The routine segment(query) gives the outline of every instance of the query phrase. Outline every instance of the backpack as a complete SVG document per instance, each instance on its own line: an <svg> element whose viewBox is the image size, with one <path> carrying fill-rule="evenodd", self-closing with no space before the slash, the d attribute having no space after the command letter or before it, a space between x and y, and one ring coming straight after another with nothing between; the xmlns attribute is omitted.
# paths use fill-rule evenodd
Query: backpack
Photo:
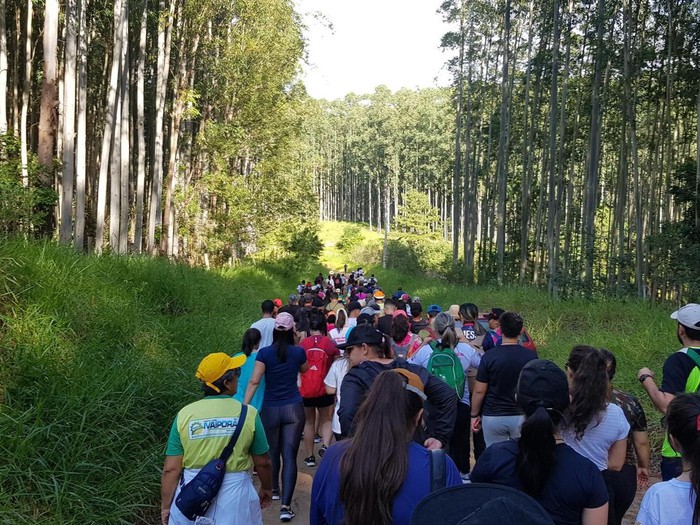
<svg viewBox="0 0 700 525"><path fill-rule="evenodd" d="M465 389L465 374L461 364L455 352L450 348L440 348L436 342L432 341L430 344L432 352L426 368L432 374L440 378L452 388L460 399L463 397Z"/></svg>
<svg viewBox="0 0 700 525"><path fill-rule="evenodd" d="M406 361L408 357L408 353L414 343L414 339L410 337L409 343L405 345L401 346L397 344L392 340L391 345L395 358L396 359L402 361Z"/></svg>
<svg viewBox="0 0 700 525"><path fill-rule="evenodd" d="M303 398L315 398L323 396L327 394L324 380L327 374L329 366L328 365L329 357L325 350L319 347L321 337L315 334L313 341L312 347L306 351L307 360L309 368L305 373L301 374L301 380L300 393Z"/></svg>

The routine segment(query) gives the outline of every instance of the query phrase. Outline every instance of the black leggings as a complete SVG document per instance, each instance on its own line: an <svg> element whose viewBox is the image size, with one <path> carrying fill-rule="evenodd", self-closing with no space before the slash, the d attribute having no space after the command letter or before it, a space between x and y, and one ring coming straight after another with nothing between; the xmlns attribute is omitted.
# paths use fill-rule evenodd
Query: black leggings
<svg viewBox="0 0 700 525"><path fill-rule="evenodd" d="M448 453L456 465L460 473L470 473L470 428L471 424L470 415L471 410L470 406L459 401L457 404L457 410L454 430L449 443Z"/></svg>
<svg viewBox="0 0 700 525"><path fill-rule="evenodd" d="M273 490L279 491L280 481L280 455L282 464L282 483L281 504L287 506L291 504L292 499L297 479L297 456L305 421L304 407L302 402L276 407L264 406L260 414L270 448L270 453L273 472Z"/></svg>
<svg viewBox="0 0 700 525"><path fill-rule="evenodd" d="M634 500L636 494L637 484L637 475L636 466L629 464L625 464L621 471L617 472L608 470L602 472L609 492L609 514L608 525L621 525L624 516Z"/></svg>

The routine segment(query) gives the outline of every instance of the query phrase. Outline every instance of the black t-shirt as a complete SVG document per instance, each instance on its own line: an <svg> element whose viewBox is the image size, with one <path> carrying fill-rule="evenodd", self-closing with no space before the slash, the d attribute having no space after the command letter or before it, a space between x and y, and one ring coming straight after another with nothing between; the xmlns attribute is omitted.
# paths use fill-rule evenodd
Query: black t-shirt
<svg viewBox="0 0 700 525"><path fill-rule="evenodd" d="M551 516L557 525L576 525L581 524L582 511L586 508L598 508L608 502L608 492L602 475L593 462L579 454L566 444L557 444L555 448L555 464L541 495L536 499ZM471 481L490 483L508 486L522 491L523 487L516 470L516 461L519 450L519 440L496 443L487 448L480 457L471 473Z"/></svg>
<svg viewBox="0 0 700 525"><path fill-rule="evenodd" d="M695 361L683 351L677 351L669 356L664 362L662 383L660 389L661 391L675 395L685 392L686 383L691 373L696 366Z"/></svg>
<svg viewBox="0 0 700 525"><path fill-rule="evenodd" d="M518 344L506 344L494 348L483 355L476 376L477 381L489 384L484 400L481 414L489 416L509 416L521 414L515 403L515 391L521 370L526 363L537 358L537 353Z"/></svg>

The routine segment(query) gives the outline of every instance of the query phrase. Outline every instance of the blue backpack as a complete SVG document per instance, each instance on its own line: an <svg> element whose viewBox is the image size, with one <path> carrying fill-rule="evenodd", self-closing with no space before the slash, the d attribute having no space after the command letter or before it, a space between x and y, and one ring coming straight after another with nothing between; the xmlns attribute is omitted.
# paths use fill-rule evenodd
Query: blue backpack
<svg viewBox="0 0 700 525"><path fill-rule="evenodd" d="M177 507L187 519L194 520L200 516L204 516L211 505L221 487L226 471L226 463L232 453L245 422L248 406L243 404L235 430L228 443L219 457L208 462L196 475L191 481L183 486L175 502Z"/></svg>

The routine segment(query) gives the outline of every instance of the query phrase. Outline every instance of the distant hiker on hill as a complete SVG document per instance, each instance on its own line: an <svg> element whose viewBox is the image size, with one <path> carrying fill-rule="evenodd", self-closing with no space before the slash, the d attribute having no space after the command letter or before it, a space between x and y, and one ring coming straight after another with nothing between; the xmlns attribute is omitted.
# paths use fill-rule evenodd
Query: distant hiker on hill
<svg viewBox="0 0 700 525"><path fill-rule="evenodd" d="M189 483L203 466L220 455L228 444L237 426L243 425L231 454L226 463L226 473L221 488L204 516L216 520L217 525L237 525L242 523L259 525L263 523L260 508L269 506L272 498L272 473L268 442L256 408L248 405L245 419L241 420L242 404L232 397L237 390L241 367L247 361L244 354L232 357L222 353L214 353L206 356L197 367L196 376L202 383L205 398L185 406L179 411L171 427L161 481L161 525L191 525L196 523L183 515L176 502L184 484ZM256 471L262 488L257 494L248 471L253 467ZM210 425L217 421L221 425Z"/></svg>
<svg viewBox="0 0 700 525"><path fill-rule="evenodd" d="M272 300L266 300L261 303L262 318L251 325L250 328L255 328L259 331L261 335L260 348L268 346L272 344L273 337L273 332L275 324L275 320L273 316L276 308Z"/></svg>
<svg viewBox="0 0 700 525"><path fill-rule="evenodd" d="M654 372L646 367L639 370L637 377L654 405L661 413L666 414L670 402L679 394L685 392L697 392L700 388L700 304L690 303L671 314L671 319L677 321L676 329L678 339L684 347L672 354L665 361L663 367L663 375L660 388L656 385ZM662 450L661 468L662 480L667 481L680 475L682 471L682 464L681 455L673 449L670 442L666 436Z"/></svg>

